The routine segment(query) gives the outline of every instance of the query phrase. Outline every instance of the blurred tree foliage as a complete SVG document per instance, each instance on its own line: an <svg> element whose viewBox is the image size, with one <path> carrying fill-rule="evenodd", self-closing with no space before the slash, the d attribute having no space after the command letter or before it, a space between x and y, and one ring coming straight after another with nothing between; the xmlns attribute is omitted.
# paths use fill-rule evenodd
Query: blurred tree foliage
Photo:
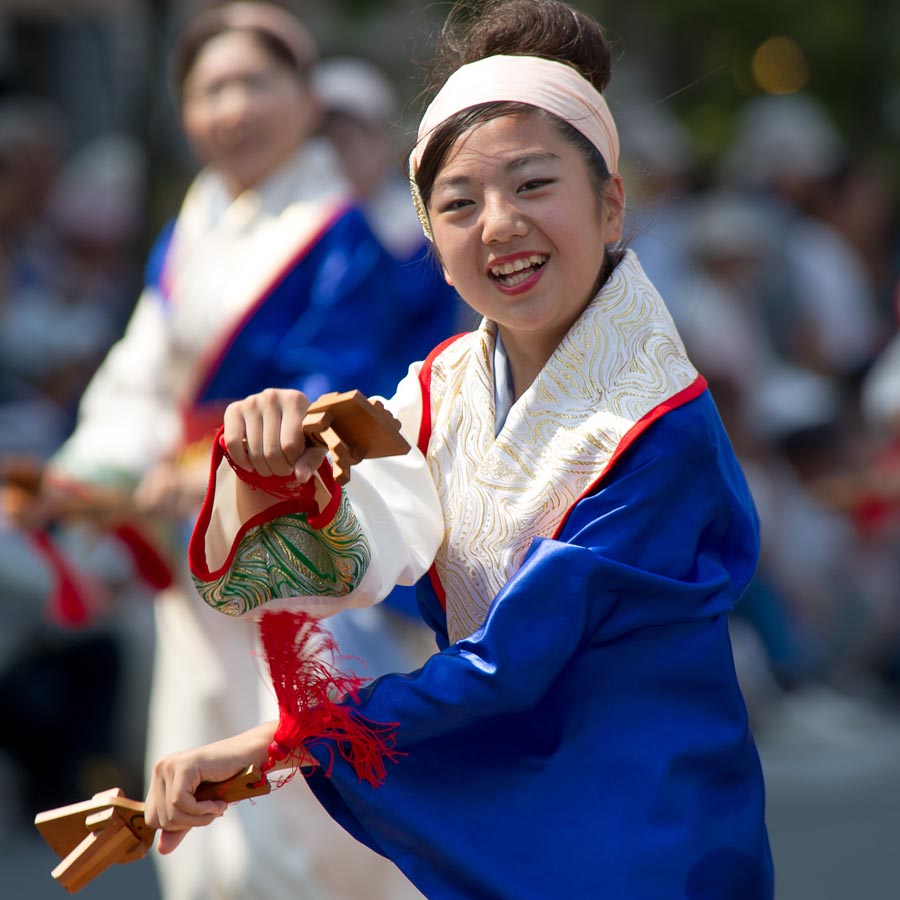
<svg viewBox="0 0 900 900"><path fill-rule="evenodd" d="M735 113L747 99L764 90L753 75L753 56L767 40L779 36L790 40L807 72L801 87L818 97L829 110L851 146L881 155L900 177L900 49L895 35L900 34L900 3L895 0L816 0L812 3L757 0L577 0L573 5L595 16L606 28L620 63L643 70L656 93L654 100L666 100L696 137L700 151L713 157L729 138ZM342 14L357 24L400 8L434 11L449 9L452 4L374 0L338 0Z"/></svg>
<svg viewBox="0 0 900 900"><path fill-rule="evenodd" d="M699 178L716 170L716 164L732 138L737 113L750 98L778 86L778 76L793 75L780 92L803 90L818 99L833 118L859 168L883 179L887 232L868 246L877 271L882 273L887 308L900 262L900 47L895 37L900 33L900 2L896 0L816 0L812 4L777 0L643 0L576 0L577 6L591 13L606 26L618 50L620 71L623 63L650 73L651 103L663 101L692 134L699 162L695 170ZM783 68L795 72L765 72L761 57L775 46L781 48Z"/></svg>
<svg viewBox="0 0 900 900"><path fill-rule="evenodd" d="M780 36L791 39L800 50L809 74L801 86L824 102L851 145L887 152L888 145L900 143L900 54L895 37L900 29L900 5L894 0L818 0L814 3L786 3L782 0L639 0L626 4L615 2L586 2L577 4L620 35L622 53L641 55L642 63L654 69L658 89L672 94L672 105L697 136L701 146L713 151L727 138L735 112L744 101L762 90L753 73L753 56L767 39Z"/></svg>

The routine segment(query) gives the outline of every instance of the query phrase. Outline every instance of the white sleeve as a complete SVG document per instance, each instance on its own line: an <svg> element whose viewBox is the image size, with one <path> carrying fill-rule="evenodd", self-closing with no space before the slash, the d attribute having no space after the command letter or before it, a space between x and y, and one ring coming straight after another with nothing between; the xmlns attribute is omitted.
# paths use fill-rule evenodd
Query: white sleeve
<svg viewBox="0 0 900 900"><path fill-rule="evenodd" d="M51 473L63 478L100 483L136 481L149 466L178 442L181 426L177 406L167 374L170 345L163 300L154 288L145 288L135 307L124 335L110 350L80 400L77 425L71 435L51 460Z"/></svg>
<svg viewBox="0 0 900 900"><path fill-rule="evenodd" d="M412 448L405 456L364 460L352 468L350 480L343 488L339 508L327 525L314 527L303 513L291 512L291 503L256 490L239 480L225 459L214 465L208 495L191 540L190 563L195 583L204 601L225 614L240 616L284 608L303 610L322 618L347 608L369 606L383 599L397 584L414 584L430 567L444 534L443 518L435 486L424 457L416 445L423 410L416 363L386 406L401 422L401 432Z"/></svg>

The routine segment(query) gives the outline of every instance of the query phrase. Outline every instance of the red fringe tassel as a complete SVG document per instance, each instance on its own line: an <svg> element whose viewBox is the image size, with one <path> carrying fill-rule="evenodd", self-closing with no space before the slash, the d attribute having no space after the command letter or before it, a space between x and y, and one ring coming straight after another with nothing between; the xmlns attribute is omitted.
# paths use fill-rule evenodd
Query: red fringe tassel
<svg viewBox="0 0 900 900"><path fill-rule="evenodd" d="M395 762L400 753L394 749L397 723L380 723L367 719L351 706L338 702L347 695L354 698L367 679L337 670L335 663L338 653L334 639L318 620L305 613L278 611L264 614L260 624L260 635L279 706L279 722L269 752L269 758L262 768L263 775L272 769L277 762L294 757L295 769L281 783L290 779L301 763L302 749L326 740L334 742L340 755L352 766L358 778L376 788L386 779L386 761ZM325 774L330 776L334 763L334 752Z"/></svg>

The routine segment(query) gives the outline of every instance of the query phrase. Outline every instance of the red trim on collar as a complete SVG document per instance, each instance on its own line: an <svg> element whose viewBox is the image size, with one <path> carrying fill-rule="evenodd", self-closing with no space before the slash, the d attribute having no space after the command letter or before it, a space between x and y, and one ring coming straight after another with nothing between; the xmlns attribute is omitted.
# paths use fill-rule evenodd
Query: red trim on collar
<svg viewBox="0 0 900 900"><path fill-rule="evenodd" d="M445 349L459 339L465 336L467 331L453 336L443 341L430 352L424 361L419 373L419 379L422 397L422 410L417 445L422 454L426 455L432 429L431 404L431 387L433 364ZM429 570L428 575L433 588L442 608L446 611L446 592L441 582L435 565L433 563Z"/></svg>
<svg viewBox="0 0 900 900"><path fill-rule="evenodd" d="M666 413L696 398L707 389L707 383L703 375L698 375L694 382L686 388L665 400L638 420L621 439L602 472L576 500L563 516L553 534L552 538L557 539L574 507L585 497L593 493L621 456L648 427ZM419 449L425 454L431 434L431 415L430 392L433 363L443 350L464 335L460 334L446 340L432 351L425 360L419 374L423 408L418 443ZM446 594L435 566L433 563L428 573L433 588L442 608L446 614Z"/></svg>
<svg viewBox="0 0 900 900"><path fill-rule="evenodd" d="M235 340L258 310L269 297L277 286L293 268L337 221L353 208L353 203L345 202L335 209L309 238L278 271L261 291L257 299L244 313L240 319L223 339L221 343L202 356L197 368L206 371L206 375L198 384L193 392L192 398L185 408L189 410L197 404L197 399L204 393Z"/></svg>
<svg viewBox="0 0 900 900"><path fill-rule="evenodd" d="M430 439L432 426L430 395L433 364L445 349L459 339L465 336L468 332L464 332L446 339L434 348L425 359L419 373L419 379L422 396L422 412L417 443L418 448L425 456Z"/></svg>
<svg viewBox="0 0 900 900"><path fill-rule="evenodd" d="M684 389L663 401L637 421L622 438L600 474L582 493L569 508L563 516L552 535L552 539L557 539L571 513L580 501L594 492L622 455L647 428L666 413L694 399L704 392L708 386L706 380L702 375L698 375L694 382Z"/></svg>

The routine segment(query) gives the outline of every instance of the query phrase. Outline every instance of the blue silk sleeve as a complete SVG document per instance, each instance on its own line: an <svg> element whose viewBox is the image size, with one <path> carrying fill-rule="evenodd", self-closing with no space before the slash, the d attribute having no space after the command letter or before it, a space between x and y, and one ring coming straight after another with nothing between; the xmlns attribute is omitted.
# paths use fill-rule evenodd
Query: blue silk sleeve
<svg viewBox="0 0 900 900"><path fill-rule="evenodd" d="M708 393L661 418L632 446L600 487L575 507L558 539L536 541L516 575L496 597L482 630L435 655L417 673L382 677L357 702L366 717L398 724L397 748L404 753L379 790L360 783L340 759L328 778L319 770L309 781L333 816L362 842L392 858L428 898L546 898L550 896L759 900L772 896L772 874L763 811L763 780L734 671L726 617L751 577L758 553L757 522L749 494Z"/></svg>

